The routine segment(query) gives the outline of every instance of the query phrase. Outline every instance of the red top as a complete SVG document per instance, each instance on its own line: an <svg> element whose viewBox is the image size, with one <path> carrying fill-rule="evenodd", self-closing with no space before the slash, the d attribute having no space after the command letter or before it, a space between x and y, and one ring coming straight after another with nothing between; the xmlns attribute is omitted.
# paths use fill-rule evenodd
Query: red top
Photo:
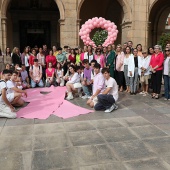
<svg viewBox="0 0 170 170"><path fill-rule="evenodd" d="M55 69L53 67L51 71L47 68L46 71L46 73L48 77L52 77L52 76L55 71Z"/></svg>
<svg viewBox="0 0 170 170"><path fill-rule="evenodd" d="M164 57L163 53L160 52L157 56L154 54L151 56L150 67L151 65L153 69L155 66L158 66L158 69L157 67L156 71L161 70L163 70L163 67Z"/></svg>
<svg viewBox="0 0 170 170"><path fill-rule="evenodd" d="M48 67L49 62L53 63L52 64L52 67L55 68L56 66L57 61L55 56L51 56L49 55L47 56L46 57L46 66Z"/></svg>
<svg viewBox="0 0 170 170"><path fill-rule="evenodd" d="M76 61L76 60L75 56L69 55L68 60L70 60L71 63L75 63Z"/></svg>
<svg viewBox="0 0 170 170"><path fill-rule="evenodd" d="M36 59L36 56L31 55L29 59L29 63L30 65L34 65L34 59Z"/></svg>

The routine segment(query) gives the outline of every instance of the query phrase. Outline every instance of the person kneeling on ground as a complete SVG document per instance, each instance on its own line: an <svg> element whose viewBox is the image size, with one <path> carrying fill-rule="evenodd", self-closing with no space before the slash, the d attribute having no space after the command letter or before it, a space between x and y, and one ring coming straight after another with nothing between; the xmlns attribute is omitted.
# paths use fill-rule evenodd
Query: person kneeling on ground
<svg viewBox="0 0 170 170"><path fill-rule="evenodd" d="M66 84L67 92L67 98L65 99L70 100L71 100L75 97L73 97L73 93L77 93L76 92L80 93L81 87L82 87L80 81L80 76L76 71L76 70L75 66L71 65L70 64L69 70L71 74L70 78L69 76L69 80Z"/></svg>
<svg viewBox="0 0 170 170"><path fill-rule="evenodd" d="M104 82L104 78L101 72L100 71L100 64L96 63L94 66L94 71L95 75L93 85L93 94L89 100L87 101L87 105L88 105L93 108L97 102L97 96L103 92L104 90L105 85Z"/></svg>
<svg viewBox="0 0 170 170"><path fill-rule="evenodd" d="M15 109L8 100L9 97L11 97L11 94L7 94L7 88L6 81L8 81L10 79L11 73L13 71L5 69L4 71L3 69L2 75L2 79L0 81L0 117L12 118L16 118L17 116L15 112Z"/></svg>
<svg viewBox="0 0 170 170"><path fill-rule="evenodd" d="M103 68L102 71L103 76L104 74L106 89L102 92L104 93L100 94L97 96L98 100L97 104L94 107L95 110L97 111L101 110L105 110L106 113L109 113L113 111L114 110L118 109L118 107L115 103L118 99L118 87L116 82L114 78L110 77L110 73L109 68Z"/></svg>
<svg viewBox="0 0 170 170"><path fill-rule="evenodd" d="M46 87L51 87L49 86L56 84L54 82L54 78L55 70L56 69L52 68L52 64L50 61L48 64L48 68L46 70Z"/></svg>
<svg viewBox="0 0 170 170"><path fill-rule="evenodd" d="M30 67L30 74L29 72L31 79L31 86L32 88L36 87L37 84L39 87L43 87L44 85L42 79L42 66L38 65L38 59L34 59L34 65Z"/></svg>
<svg viewBox="0 0 170 170"><path fill-rule="evenodd" d="M21 99L23 93L26 98L27 96L27 92L24 90L22 90L18 88L17 88L16 84L17 86L16 82L18 74L16 71L13 71L12 74L11 79L7 81L7 91L8 97L7 97L9 102L14 106L23 106L25 102L23 101L25 100Z"/></svg>

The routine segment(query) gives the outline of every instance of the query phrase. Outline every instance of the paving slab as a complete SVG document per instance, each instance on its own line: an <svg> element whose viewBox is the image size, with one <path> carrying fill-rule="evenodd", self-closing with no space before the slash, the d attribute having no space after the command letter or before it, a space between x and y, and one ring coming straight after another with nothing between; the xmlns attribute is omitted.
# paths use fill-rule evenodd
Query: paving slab
<svg viewBox="0 0 170 170"><path fill-rule="evenodd" d="M25 136L21 135L23 136L16 136L8 137L4 136L2 137L1 135L0 140L0 153L3 152L17 152L24 151L22 152L27 151L32 151L32 136Z"/></svg>
<svg viewBox="0 0 170 170"><path fill-rule="evenodd" d="M110 163L118 160L116 158L114 155L114 154L110 148L106 145L91 145L89 146L85 146L75 147L75 151L76 159L78 163L79 166L88 165L107 163Z"/></svg>
<svg viewBox="0 0 170 170"><path fill-rule="evenodd" d="M77 146L90 145L97 144L101 144L105 143L104 139L101 136L97 131L83 131L81 132L69 132L69 136L71 140L71 141L73 144L73 146Z"/></svg>
<svg viewBox="0 0 170 170"><path fill-rule="evenodd" d="M100 132L107 142L117 142L124 141L133 140L137 140L138 138L134 135L133 135L129 129L122 127L124 128L119 127L121 128L116 128L108 129L100 130Z"/></svg>
<svg viewBox="0 0 170 170"><path fill-rule="evenodd" d="M34 142L33 149L36 150L40 150L40 149L42 150L54 148L60 148L72 146L70 141L68 137L65 133L54 133L56 134L40 135L34 136Z"/></svg>
<svg viewBox="0 0 170 170"><path fill-rule="evenodd" d="M140 127L134 127L130 128L131 130L135 132L137 136L140 136L138 137L142 139L147 138L151 138L164 136L168 136L168 135L159 129L154 126L144 126Z"/></svg>
<svg viewBox="0 0 170 170"><path fill-rule="evenodd" d="M35 124L34 127L34 133L35 135L52 134L60 131L64 131L64 128L63 123L50 123L46 124Z"/></svg>
<svg viewBox="0 0 170 170"><path fill-rule="evenodd" d="M67 122L63 123L66 130L66 131L71 132L86 131L91 130L95 130L95 128L91 123L86 121L87 122L84 121L80 121L82 122Z"/></svg>
<svg viewBox="0 0 170 170"><path fill-rule="evenodd" d="M168 166L167 163L157 158L154 159L144 160L137 161L127 162L125 164L128 169L129 170L169 170L170 168L169 164Z"/></svg>
<svg viewBox="0 0 170 170"><path fill-rule="evenodd" d="M33 153L32 170L42 170L59 169L66 169L72 167L76 167L77 165L76 159L75 158L74 149L72 148L57 148L59 149L44 150L34 151Z"/></svg>
<svg viewBox="0 0 170 170"><path fill-rule="evenodd" d="M157 138L149 139L145 139L142 141L152 148L152 150L153 150L158 154L162 156L162 155L166 156L164 155L169 155L170 153L170 137L161 137Z"/></svg>
<svg viewBox="0 0 170 170"><path fill-rule="evenodd" d="M126 127L131 127L142 126L151 125L151 123L145 119L139 116L135 117L120 118L118 120L119 122Z"/></svg>
<svg viewBox="0 0 170 170"><path fill-rule="evenodd" d="M122 161L126 161L142 159L147 158L152 158L157 156L156 153L155 153L145 145L142 141L138 140L134 140L136 141L119 142L115 143L110 143L110 145L114 150Z"/></svg>

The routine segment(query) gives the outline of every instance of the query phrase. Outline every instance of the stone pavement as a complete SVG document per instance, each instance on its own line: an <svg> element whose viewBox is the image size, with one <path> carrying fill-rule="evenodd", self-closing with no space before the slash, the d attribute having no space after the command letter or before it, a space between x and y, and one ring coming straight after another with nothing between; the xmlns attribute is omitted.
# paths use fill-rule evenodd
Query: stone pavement
<svg viewBox="0 0 170 170"><path fill-rule="evenodd" d="M149 98L149 96L145 97L139 95L131 96L128 94L123 93L120 94L119 109L111 113L97 112L64 120L54 116L52 116L46 120L37 120L17 119L13 120L5 119L0 119L0 170L170 170L170 101L164 101L163 98L158 100ZM87 107L85 101L78 98L71 102L84 107Z"/></svg>

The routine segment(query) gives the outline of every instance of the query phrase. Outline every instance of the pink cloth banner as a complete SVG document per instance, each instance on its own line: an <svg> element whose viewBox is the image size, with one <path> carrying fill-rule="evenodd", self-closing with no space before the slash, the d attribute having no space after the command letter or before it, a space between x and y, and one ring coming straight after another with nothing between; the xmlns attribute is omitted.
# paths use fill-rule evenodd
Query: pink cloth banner
<svg viewBox="0 0 170 170"><path fill-rule="evenodd" d="M49 88L43 88L29 89L27 90L28 94L28 97L26 98L22 98L27 102L31 102L25 107L20 109L17 113L17 117L20 118L35 119L33 118L42 119L46 119L52 114L53 114L64 119L74 117L83 114L87 114L95 111L91 110L85 109L75 105L65 100L64 100L66 88L64 87L56 87L52 86ZM41 92L50 92L46 94L41 94Z"/></svg>

